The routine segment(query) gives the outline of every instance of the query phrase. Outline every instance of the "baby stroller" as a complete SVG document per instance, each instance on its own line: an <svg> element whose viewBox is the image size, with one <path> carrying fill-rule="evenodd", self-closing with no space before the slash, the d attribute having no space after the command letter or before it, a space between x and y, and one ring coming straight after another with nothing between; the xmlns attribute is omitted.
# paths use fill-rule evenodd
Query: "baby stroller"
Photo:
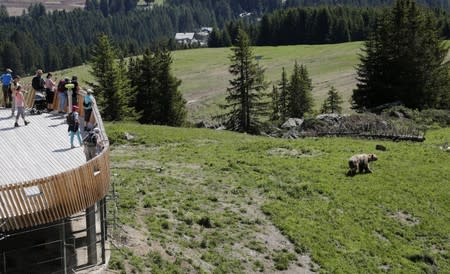
<svg viewBox="0 0 450 274"><path fill-rule="evenodd" d="M47 105L45 91L36 91L34 97L34 102L32 107L28 109L27 110L30 115L38 115L42 113L47 109Z"/></svg>

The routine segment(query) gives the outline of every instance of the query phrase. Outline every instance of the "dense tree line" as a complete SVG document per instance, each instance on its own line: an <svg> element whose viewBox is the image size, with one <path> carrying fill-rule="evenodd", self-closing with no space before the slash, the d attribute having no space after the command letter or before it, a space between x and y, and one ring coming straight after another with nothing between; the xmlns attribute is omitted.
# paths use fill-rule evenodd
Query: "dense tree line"
<svg viewBox="0 0 450 274"><path fill-rule="evenodd" d="M362 7L383 6L389 6L393 4L396 0L338 0L340 1L332 0L286 0L285 5L287 7L310 6L337 5L336 4L343 6L357 6ZM437 8L448 9L450 8L450 4L448 0L418 0L417 3L432 8Z"/></svg>
<svg viewBox="0 0 450 274"><path fill-rule="evenodd" d="M235 39L235 33L234 29L238 27L245 29L249 34L252 44L261 45L323 44L326 43L337 43L366 40L370 32L375 28L377 20L382 14L386 12L386 8L361 8L346 6L323 6L319 7L310 7L292 8L280 10L263 15L261 19L258 23L251 23L240 20L227 23L223 29L215 28L212 34L209 38L209 47L225 47L230 45ZM435 18L440 35L445 38L450 38L450 18L447 12L440 10L434 10L433 14Z"/></svg>
<svg viewBox="0 0 450 274"><path fill-rule="evenodd" d="M86 0L85 5L85 10L90 11L100 10L104 16L107 16L111 14L119 13L124 12L128 12L133 10L137 7L138 0Z"/></svg>
<svg viewBox="0 0 450 274"><path fill-rule="evenodd" d="M48 12L41 3L31 5L25 15L10 18L4 6L0 6L0 25L2 29L0 40L0 67L11 67L18 74L32 74L38 67L48 71L80 65L89 58L90 50L98 34L104 34L110 37L122 56L142 54L144 50L155 44L162 44L174 47L174 33L192 31L202 26L216 26L215 31L211 37L211 46L229 46L235 42L239 28L244 29L249 35L251 44L270 45L308 43L320 43L341 42L366 39L368 31L374 24L374 20L380 9L354 8L347 6L331 7L303 7L303 5L317 5L315 1L296 1L266 0L185 0L167 0L163 6L155 5L151 8L138 8L136 0L87 0L85 10L77 9L71 12L61 11ZM440 30L445 37L450 37L450 26L447 12L439 10L435 12ZM379 5L391 3L391 1L346 1L347 5ZM446 8L443 1L426 1L426 4ZM302 8L288 8L301 4ZM329 4L326 0L321 4Z"/></svg>
<svg viewBox="0 0 450 274"><path fill-rule="evenodd" d="M244 0L167 0L164 2L175 6L184 5L192 7L196 7L203 6L215 11L216 14L219 9L230 12L233 14L240 14L243 12L253 12L259 14L261 14L283 8L302 7L336 6L372 7L389 6L394 4L395 0L326 0ZM448 10L450 7L450 2L447 0L418 0L417 3L432 8L438 8Z"/></svg>
<svg viewBox="0 0 450 274"><path fill-rule="evenodd" d="M316 8L297 8L277 11L271 14L264 15L259 26L257 44L262 45L310 44L334 43L363 40L367 37L368 32L372 29L377 17L381 11L380 9L375 9L344 7L318 7Z"/></svg>
<svg viewBox="0 0 450 274"><path fill-rule="evenodd" d="M449 49L439 35L435 18L429 11L422 9L412 0L397 0L395 6L385 14L378 22L376 30L371 34L369 39L365 42L364 53L361 57L361 62L357 69L358 83L352 97L354 108L358 110L373 109L381 105L394 102L400 102L407 107L416 109L433 108L450 108L450 94L449 89L450 85L449 64L446 58Z"/></svg>
<svg viewBox="0 0 450 274"><path fill-rule="evenodd" d="M162 42L167 45L176 32L192 31L201 26L213 26L215 23L213 11L200 10L196 11L185 7L157 6L149 10L132 10L127 13L120 12L104 16L101 9L85 10L77 9L71 12L61 11L46 12L45 7L41 4L33 4L28 10L27 14L16 17L9 17L4 6L0 10L0 26L2 26L2 35L0 39L0 67L12 67L17 74L31 74L38 68L43 68L47 71L70 67L82 64L89 58L90 50L99 34L104 34L110 37L122 56L126 56L139 54L152 45ZM231 20L230 16L225 20Z"/></svg>
<svg viewBox="0 0 450 274"><path fill-rule="evenodd" d="M96 83L90 83L98 92L96 96L103 119L108 121L137 120L144 124L154 124L176 126L180 126L185 122L186 114L186 102L178 88L181 82L171 72L172 57L169 51L161 50L152 51L147 49L141 58L131 59L128 63L122 59L117 61L118 56L117 51L107 36L100 35L93 48L93 55L90 61L92 68L91 72L95 77Z"/></svg>

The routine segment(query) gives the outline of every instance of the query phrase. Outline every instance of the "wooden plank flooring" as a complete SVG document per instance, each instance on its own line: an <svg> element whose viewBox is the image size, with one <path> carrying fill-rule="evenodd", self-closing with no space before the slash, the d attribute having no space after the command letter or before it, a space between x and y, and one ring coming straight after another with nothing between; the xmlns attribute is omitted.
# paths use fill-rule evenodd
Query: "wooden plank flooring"
<svg viewBox="0 0 450 274"><path fill-rule="evenodd" d="M38 115L29 115L25 117L31 123L24 127L22 118L18 119L20 127L14 128L15 117L11 117L11 109L0 108L0 185L14 184L30 180L55 175L76 168L85 163L84 149L80 147L76 136L74 140L75 149L71 149L65 116L61 114L45 113Z"/></svg>

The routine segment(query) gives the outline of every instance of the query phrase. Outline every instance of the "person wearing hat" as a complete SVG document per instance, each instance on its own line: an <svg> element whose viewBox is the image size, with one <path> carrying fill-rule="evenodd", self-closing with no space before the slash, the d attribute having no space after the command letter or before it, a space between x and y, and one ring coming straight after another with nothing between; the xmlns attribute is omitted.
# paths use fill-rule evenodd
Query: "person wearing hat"
<svg viewBox="0 0 450 274"><path fill-rule="evenodd" d="M73 101L73 96L75 85L70 79L66 78L67 79L65 86L64 86L67 91L68 108L71 109L73 105L77 105L77 103Z"/></svg>
<svg viewBox="0 0 450 274"><path fill-rule="evenodd" d="M91 89L87 89L86 92L87 93L83 98L84 115L84 119L85 123L84 131L88 131L89 127L89 123L92 111L92 106L94 102L94 99L92 95L93 94L93 90Z"/></svg>
<svg viewBox="0 0 450 274"><path fill-rule="evenodd" d="M99 128L95 128L87 134L84 138L83 140L84 146L84 152L86 157L86 161L88 161L95 157L102 149L101 142L100 130Z"/></svg>
<svg viewBox="0 0 450 274"><path fill-rule="evenodd" d="M68 114L67 118L68 130L70 136L70 140L71 148L74 148L73 139L76 134L79 142L80 147L81 146L83 145L79 128L79 119L78 106L74 105L72 108L72 112Z"/></svg>
<svg viewBox="0 0 450 274"><path fill-rule="evenodd" d="M11 107L12 97L11 85L12 79L12 70L8 68L4 71L6 72L0 76L0 79L2 83L3 99L4 107L7 108L7 107Z"/></svg>

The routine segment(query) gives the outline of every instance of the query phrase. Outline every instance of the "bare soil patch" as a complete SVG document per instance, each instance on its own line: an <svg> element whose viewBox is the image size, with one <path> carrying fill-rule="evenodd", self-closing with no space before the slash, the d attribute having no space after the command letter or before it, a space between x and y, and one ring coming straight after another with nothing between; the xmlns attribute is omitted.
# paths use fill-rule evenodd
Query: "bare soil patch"
<svg viewBox="0 0 450 274"><path fill-rule="evenodd" d="M399 211L389 216L399 221L402 225L409 226L414 226L419 224L421 222L416 218L414 217L410 214L406 212Z"/></svg>

